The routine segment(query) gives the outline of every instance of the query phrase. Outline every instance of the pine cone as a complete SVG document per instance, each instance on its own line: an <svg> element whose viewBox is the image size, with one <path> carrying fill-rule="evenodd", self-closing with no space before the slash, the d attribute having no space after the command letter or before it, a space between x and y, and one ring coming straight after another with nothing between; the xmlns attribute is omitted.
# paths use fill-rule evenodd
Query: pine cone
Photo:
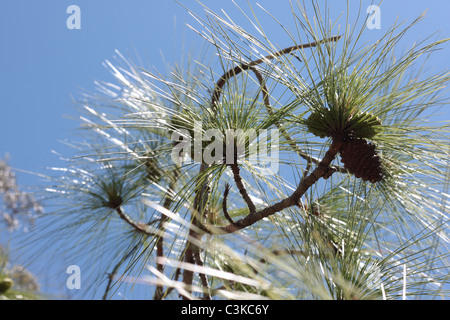
<svg viewBox="0 0 450 320"><path fill-rule="evenodd" d="M354 174L357 178L361 178L365 181L369 181L373 183L380 182L383 178L383 173L380 158L375 149L375 145L372 144L363 139L351 138L347 138L343 143L341 149L339 150L344 166L350 173Z"/></svg>

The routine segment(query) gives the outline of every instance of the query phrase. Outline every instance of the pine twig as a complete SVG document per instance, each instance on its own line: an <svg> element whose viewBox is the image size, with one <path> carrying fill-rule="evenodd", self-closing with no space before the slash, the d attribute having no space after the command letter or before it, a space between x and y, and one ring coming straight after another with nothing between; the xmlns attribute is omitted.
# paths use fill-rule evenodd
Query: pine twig
<svg viewBox="0 0 450 320"><path fill-rule="evenodd" d="M138 244L134 246L130 252L117 263L111 272L107 275L108 279L107 287L106 288L104 293L102 297L102 300L106 300L107 298L107 296L110 291L112 287L112 282L119 269L124 262L125 261L136 251L139 245L140 244Z"/></svg>
<svg viewBox="0 0 450 320"><path fill-rule="evenodd" d="M232 171L234 179L240 193L247 205L249 209L250 214L252 214L256 212L256 208L247 191L243 183L242 178L240 174L240 169L238 163L234 163L229 165Z"/></svg>
<svg viewBox="0 0 450 320"><path fill-rule="evenodd" d="M279 51L273 54L268 55L263 58L246 63L242 63L234 68L227 71L217 82L212 97L211 101L211 105L214 109L219 98L223 87L229 79L237 75L243 71L247 70L268 60L271 60L275 58L283 55L288 54L295 50L318 46L317 45L319 44L333 41L337 41L343 36L335 36L330 38L324 39L320 41L297 45L286 48Z"/></svg>
<svg viewBox="0 0 450 320"><path fill-rule="evenodd" d="M231 186L227 183L225 186L225 189L223 197L222 207L225 218L232 224L234 223L234 222L228 213L227 206L227 200Z"/></svg>
<svg viewBox="0 0 450 320"><path fill-rule="evenodd" d="M154 236L155 234L149 231L148 228L148 224L142 223L137 223L131 219L128 215L124 213L120 206L115 208L115 210L121 219L123 220L132 227L138 232L149 236Z"/></svg>
<svg viewBox="0 0 450 320"><path fill-rule="evenodd" d="M204 293L203 300L211 300L210 288L207 276L203 273L199 273L200 278L202 283L202 286L204 290ZM203 267L204 266L203 261L200 255L200 251L198 249L194 254L195 264L201 267Z"/></svg>

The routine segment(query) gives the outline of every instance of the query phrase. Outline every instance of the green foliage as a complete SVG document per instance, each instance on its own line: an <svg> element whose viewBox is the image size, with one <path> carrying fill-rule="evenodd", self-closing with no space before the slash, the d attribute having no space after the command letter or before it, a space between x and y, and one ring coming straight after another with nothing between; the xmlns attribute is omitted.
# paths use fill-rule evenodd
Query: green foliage
<svg viewBox="0 0 450 320"><path fill-rule="evenodd" d="M292 40L294 46L280 50L277 42L266 34L253 7L239 9L254 28L254 32L241 27L228 16L221 16L204 7L205 17L190 12L202 28L196 31L216 50L217 65L207 64L204 56L172 67L165 76L141 69L120 55L118 64L106 63L121 86L105 83L99 85L100 95L91 95L81 102L87 141L76 145L81 154L66 168L58 169L62 174L48 177L52 184L47 189L63 208L43 218L49 225L50 241L72 239L74 256L93 255L85 267L98 272L90 272L92 286L105 280L104 298L109 298L120 288L134 288L139 283L148 284L147 293L156 299L195 298L244 299L396 299L404 296L447 297L448 274L447 197L448 171L448 122L434 124L429 121L437 107L449 104L443 89L450 79L447 69L431 75L423 73L427 57L446 40L420 42L399 56L394 50L406 32L415 27L422 17L405 27L394 25L377 42L360 45L366 25L346 20L344 31L338 28L343 18L330 19L328 10L312 0L309 12L300 2L291 4L296 31L292 33L273 17L274 24ZM184 154L173 155L172 132L187 133L193 138L196 123L201 124L201 134L212 128L225 138L227 129L279 129L279 140L268 143L280 147L279 170L271 175L265 174L262 165L243 159L232 164L221 162L210 164L196 159L194 146ZM202 152L207 150L209 141L197 141ZM239 142L248 149L254 140Z"/></svg>
<svg viewBox="0 0 450 320"><path fill-rule="evenodd" d="M368 139L374 137L377 132L377 126L381 126L381 121L378 117L366 112L362 112L354 115L347 113L335 108L332 108L321 111L316 111L309 116L304 122L308 129L308 131L321 138L341 136Z"/></svg>

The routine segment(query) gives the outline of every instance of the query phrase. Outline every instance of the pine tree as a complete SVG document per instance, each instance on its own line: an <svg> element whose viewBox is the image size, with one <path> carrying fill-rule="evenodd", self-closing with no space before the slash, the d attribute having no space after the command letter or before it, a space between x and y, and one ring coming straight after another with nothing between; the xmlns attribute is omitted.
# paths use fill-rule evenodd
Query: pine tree
<svg viewBox="0 0 450 320"><path fill-rule="evenodd" d="M366 18L363 25L329 17L327 9L312 1L310 11L300 2L292 8L296 31L292 33L273 17L274 21L293 43L283 49L265 31L257 17L269 13L251 7L245 17L255 27L253 31L241 27L229 17L205 8L204 15L189 12L201 26L196 30L214 50L215 62L205 55L183 61L163 75L143 69L117 52L117 63L106 62L118 84L99 83L99 92L79 100L86 141L74 145L79 151L79 156L69 160L68 166L48 175L50 193L62 208L43 217L50 227L48 241L68 241L74 255L90 257L82 269L93 278L85 281L95 286L101 282L104 299L112 298L117 290L144 283L144 290L152 299L202 298L281 299L397 299L404 295L424 297L448 296L443 286L448 283L447 213L445 184L448 180L448 122L433 125L429 120L436 108L448 103L444 88L450 78L447 69L432 75L424 72L428 56L447 40L426 40L399 54L396 48L402 38L422 20L422 16L408 26L392 25L377 42L362 45ZM276 158L250 159L255 146L278 152L275 172L266 169ZM255 132L257 136L226 135L237 130Z"/></svg>

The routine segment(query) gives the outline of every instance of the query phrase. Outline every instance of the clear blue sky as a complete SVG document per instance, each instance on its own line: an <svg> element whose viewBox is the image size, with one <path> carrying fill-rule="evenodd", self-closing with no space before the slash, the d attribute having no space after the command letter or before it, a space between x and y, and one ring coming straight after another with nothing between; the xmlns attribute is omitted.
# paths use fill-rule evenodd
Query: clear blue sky
<svg viewBox="0 0 450 320"><path fill-rule="evenodd" d="M77 121L66 119L66 115L76 117L72 96L76 98L82 88L94 91L94 80L110 80L110 75L102 65L103 60L111 59L116 48L127 56L140 57L145 67L153 66L164 71L160 52L161 50L169 61L175 61L180 56L179 47L184 37L187 44L195 43L202 44L202 39L184 26L186 22L199 27L182 6L171 0L129 0L125 1L89 0L16 0L2 2L0 13L0 102L0 158L6 153L10 153L10 163L13 167L38 173L44 167L60 165L58 159L50 150L64 153L69 150L58 140L72 139L74 130L78 125ZM450 24L449 20L450 2L441 0L422 0L408 1L386 0L381 5L381 30L372 30L369 36L378 37L398 18L410 22L421 13L428 9L427 17L413 33L407 36L405 45L440 30L442 38L450 37ZM267 1L261 0L260 4L275 15L281 21L292 21L288 0ZM81 30L69 30L66 26L66 21L69 16L66 12L67 7L74 4L81 8ZM449 58L450 46L446 43L444 51L438 52L428 64L435 68L450 68ZM223 7L232 16L236 11L230 0L213 1L207 0L206 4L215 10ZM39 178L18 172L19 184L34 185L39 183ZM346 0L328 1L332 10L345 11ZM193 0L180 1L188 7L200 8ZM280 46L292 45L285 39L280 39ZM245 8L247 1L236 0ZM370 5L371 1L363 1L363 7ZM360 2L352 0L356 7ZM267 17L262 11L260 17Z"/></svg>

